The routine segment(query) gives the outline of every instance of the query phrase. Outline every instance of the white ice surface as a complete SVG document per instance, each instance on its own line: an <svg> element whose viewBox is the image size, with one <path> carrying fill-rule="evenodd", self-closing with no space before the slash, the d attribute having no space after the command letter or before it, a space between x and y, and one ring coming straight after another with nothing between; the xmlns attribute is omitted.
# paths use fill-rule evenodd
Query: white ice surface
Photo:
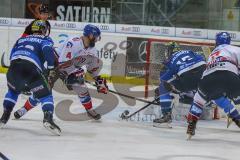
<svg viewBox="0 0 240 160"><path fill-rule="evenodd" d="M0 130L0 151L4 154L11 160L240 160L240 131L234 124L227 130L225 121L199 121L198 128L196 134L191 141L186 141L186 124L177 122L174 122L173 129L161 128L154 128L151 123L132 122L120 121L119 115L125 108L121 107L126 103L120 101L119 107L110 113L104 116L101 122L88 121L80 122L72 122L62 121L55 117L56 121L62 129L62 135L59 137L51 135L42 125L42 113L40 107L36 108L29 113L21 120L14 120L10 119L6 126ZM5 75L0 75L0 99L2 104L5 93L7 89L6 84ZM15 110L24 103L26 97L20 96ZM0 108L0 113L2 113L2 108ZM61 100L61 97L56 98ZM145 104L138 104L143 106Z"/></svg>

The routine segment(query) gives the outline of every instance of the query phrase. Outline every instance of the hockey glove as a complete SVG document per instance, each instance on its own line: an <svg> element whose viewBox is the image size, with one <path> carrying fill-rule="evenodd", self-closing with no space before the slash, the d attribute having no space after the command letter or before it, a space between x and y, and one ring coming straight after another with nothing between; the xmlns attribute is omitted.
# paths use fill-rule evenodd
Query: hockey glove
<svg viewBox="0 0 240 160"><path fill-rule="evenodd" d="M99 76L98 75L95 79L94 77L95 81L95 82L97 89L98 92L101 93L107 94L108 90L107 82L106 79L103 78Z"/></svg>
<svg viewBox="0 0 240 160"><path fill-rule="evenodd" d="M48 76L48 82L50 86L50 88L53 88L55 82L57 81L58 77L58 72L54 69L50 70L49 69Z"/></svg>
<svg viewBox="0 0 240 160"><path fill-rule="evenodd" d="M163 81L163 84L166 90L170 92L173 92L174 94L178 94L181 92L177 90L174 86L169 83L165 81Z"/></svg>

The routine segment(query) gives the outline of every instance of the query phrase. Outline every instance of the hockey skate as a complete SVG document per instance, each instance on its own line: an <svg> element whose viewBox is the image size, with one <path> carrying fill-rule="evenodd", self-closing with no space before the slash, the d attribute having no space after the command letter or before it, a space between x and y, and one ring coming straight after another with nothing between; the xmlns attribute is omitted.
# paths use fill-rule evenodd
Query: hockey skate
<svg viewBox="0 0 240 160"><path fill-rule="evenodd" d="M26 112L27 114L27 109L26 111L25 107L22 107L19 109L15 112L14 111L14 115L15 119L19 119L24 115L25 115Z"/></svg>
<svg viewBox="0 0 240 160"><path fill-rule="evenodd" d="M190 120L188 121L188 125L187 132L188 136L187 140L188 140L192 139L190 138L195 135L195 131L197 122L196 120Z"/></svg>
<svg viewBox="0 0 240 160"><path fill-rule="evenodd" d="M227 128L229 128L229 126L233 123L231 122L235 122L235 123L240 129L240 119L232 118L229 116L228 115L227 122Z"/></svg>
<svg viewBox="0 0 240 160"><path fill-rule="evenodd" d="M93 109L86 109L87 113L87 114L89 117L94 119L95 120L100 120L101 119L101 115L98 113Z"/></svg>
<svg viewBox="0 0 240 160"><path fill-rule="evenodd" d="M55 135L56 135L60 136L61 130L54 122L53 119L53 114L51 112L47 111L48 112L44 112L44 115L43 124L45 128Z"/></svg>
<svg viewBox="0 0 240 160"><path fill-rule="evenodd" d="M154 119L153 122L153 126L156 127L160 127L158 128L164 127L165 123L166 125L166 127L171 128L172 128L171 124L172 120L172 117L170 112L165 114L160 118Z"/></svg>
<svg viewBox="0 0 240 160"><path fill-rule="evenodd" d="M0 120L0 128L2 128L8 121L10 117L11 113L10 111L5 110L3 113L3 114Z"/></svg>
<svg viewBox="0 0 240 160"><path fill-rule="evenodd" d="M239 128L240 128L240 119L232 119Z"/></svg>

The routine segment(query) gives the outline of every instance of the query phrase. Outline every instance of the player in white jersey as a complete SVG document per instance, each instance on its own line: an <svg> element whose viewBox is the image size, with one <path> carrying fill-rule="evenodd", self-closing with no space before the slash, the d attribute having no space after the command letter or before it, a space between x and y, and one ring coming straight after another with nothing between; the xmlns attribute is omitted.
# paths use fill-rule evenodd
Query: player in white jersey
<svg viewBox="0 0 240 160"><path fill-rule="evenodd" d="M237 110L233 106L232 104L228 102L227 98L231 99L235 104L239 104L240 86L239 67L240 69L240 48L235 46L230 45L231 39L229 33L225 32L221 32L216 35L216 47L209 56L206 69L203 73L202 79L201 79L199 84L197 93L195 94L193 103L190 109L188 116L188 126L187 133L190 137L195 134L196 123L201 115L203 110L204 105L208 102L212 100L218 101L220 103L225 106L224 111L228 113L228 115L236 124L236 125L240 127L240 116Z"/></svg>
<svg viewBox="0 0 240 160"><path fill-rule="evenodd" d="M56 50L59 56L59 64L58 68L59 72L62 76L61 76L68 88L69 89L74 91L78 96L82 104L86 110L88 115L96 120L100 119L101 115L99 114L93 109L91 97L88 91L88 89L84 82L84 70L80 67L86 66L87 70L93 78L97 87L97 91L101 93L107 94L108 90L108 87L105 79L101 78L98 74L102 63L101 62L97 55L97 51L95 47L95 43L100 40L101 33L98 27L91 25L86 25L84 29L82 37L76 36L68 39L59 46ZM15 118L19 118L25 114L30 109L37 105L37 102L31 96L22 108L15 112ZM54 79L52 83L57 79L53 78Z"/></svg>

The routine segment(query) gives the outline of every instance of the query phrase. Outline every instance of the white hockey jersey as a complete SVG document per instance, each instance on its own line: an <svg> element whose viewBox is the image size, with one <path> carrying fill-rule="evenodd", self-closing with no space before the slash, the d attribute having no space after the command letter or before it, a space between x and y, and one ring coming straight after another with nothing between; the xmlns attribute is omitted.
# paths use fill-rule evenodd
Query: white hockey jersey
<svg viewBox="0 0 240 160"><path fill-rule="evenodd" d="M98 70L101 66L102 63L98 57L97 51L95 47L90 48L85 48L83 42L82 38L80 37L75 36L68 39L63 42L56 50L57 54L58 52L59 57L58 61L59 61L60 70L63 70L70 74L76 71L76 69L86 66L88 72L94 77L98 75Z"/></svg>
<svg viewBox="0 0 240 160"><path fill-rule="evenodd" d="M223 70L227 70L232 72L236 74L239 74L240 64L240 48L235 46L224 44L225 45L220 45L213 50L208 59L207 64L206 70L204 71L203 76L205 76L216 71Z"/></svg>

